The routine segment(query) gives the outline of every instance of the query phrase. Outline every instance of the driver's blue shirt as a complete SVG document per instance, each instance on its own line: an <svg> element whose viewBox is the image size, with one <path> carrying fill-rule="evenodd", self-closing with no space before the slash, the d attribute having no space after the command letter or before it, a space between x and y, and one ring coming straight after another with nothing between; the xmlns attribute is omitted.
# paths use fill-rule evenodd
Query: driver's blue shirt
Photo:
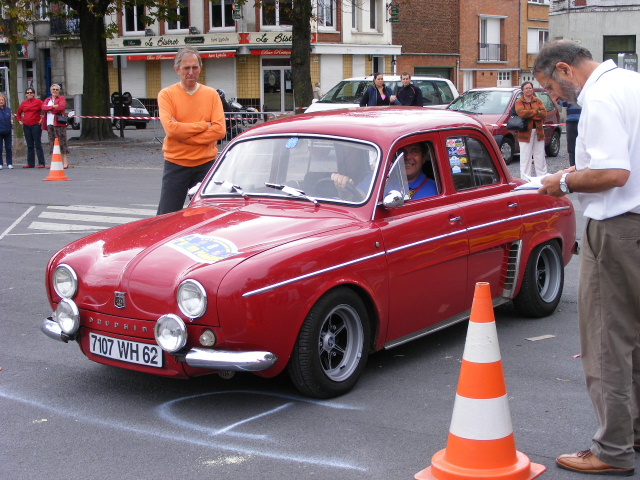
<svg viewBox="0 0 640 480"><path fill-rule="evenodd" d="M421 173L419 177L413 181L409 183L409 187L410 191L409 194L412 200L420 199L428 197L438 195L437 185L435 181L426 177L425 173Z"/></svg>

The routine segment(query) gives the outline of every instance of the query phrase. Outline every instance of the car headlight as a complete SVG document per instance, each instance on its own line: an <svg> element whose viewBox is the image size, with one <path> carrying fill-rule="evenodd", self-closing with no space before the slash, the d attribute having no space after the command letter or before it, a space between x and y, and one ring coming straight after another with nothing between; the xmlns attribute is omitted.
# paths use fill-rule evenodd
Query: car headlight
<svg viewBox="0 0 640 480"><path fill-rule="evenodd" d="M182 282L178 289L177 298L178 305L182 313L187 317L191 319L199 318L205 313L207 306L207 298L205 289L200 283L194 280L189 279Z"/></svg>
<svg viewBox="0 0 640 480"><path fill-rule="evenodd" d="M59 296L63 298L72 298L77 293L78 281L75 271L68 265L64 264L60 264L54 271L52 280L54 289Z"/></svg>
<svg viewBox="0 0 640 480"><path fill-rule="evenodd" d="M63 332L68 335L72 335L78 332L80 322L80 317L78 308L74 302L68 299L63 298L58 305L53 315L54 320L56 321Z"/></svg>
<svg viewBox="0 0 640 480"><path fill-rule="evenodd" d="M177 351L184 347L187 341L187 332L185 323L181 318L173 314L168 314L160 317L156 323L154 330L155 339L159 346L164 350L170 353L176 352Z"/></svg>

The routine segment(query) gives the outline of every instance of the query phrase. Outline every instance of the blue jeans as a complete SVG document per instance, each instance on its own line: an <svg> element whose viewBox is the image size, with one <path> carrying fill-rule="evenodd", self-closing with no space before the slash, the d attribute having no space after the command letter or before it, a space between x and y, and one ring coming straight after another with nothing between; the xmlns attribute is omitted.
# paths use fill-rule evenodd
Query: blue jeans
<svg viewBox="0 0 640 480"><path fill-rule="evenodd" d="M23 127L25 139L27 146L27 162L30 167L35 167L35 156L37 153L38 163L41 165L45 166L45 160L41 142L42 128L40 124L30 125L31 126L24 124Z"/></svg>
<svg viewBox="0 0 640 480"><path fill-rule="evenodd" d="M2 165L2 150L4 149L6 153L6 161L7 165L12 165L12 133L11 131L7 133L0 133L0 165Z"/></svg>

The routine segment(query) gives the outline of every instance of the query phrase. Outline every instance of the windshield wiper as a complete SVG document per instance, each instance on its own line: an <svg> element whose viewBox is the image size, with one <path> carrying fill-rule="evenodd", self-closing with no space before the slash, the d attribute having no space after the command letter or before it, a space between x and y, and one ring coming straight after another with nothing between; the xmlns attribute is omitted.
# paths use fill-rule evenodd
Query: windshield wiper
<svg viewBox="0 0 640 480"><path fill-rule="evenodd" d="M282 192L295 197L305 199L317 205L317 200L307 195L301 190L282 184L277 184L265 182L265 186L278 190L282 191Z"/></svg>
<svg viewBox="0 0 640 480"><path fill-rule="evenodd" d="M245 196L245 194L240 186L232 184L232 183L225 180L226 181L214 181L213 183L217 185L221 186L224 188L228 188L233 192L239 193L240 195Z"/></svg>

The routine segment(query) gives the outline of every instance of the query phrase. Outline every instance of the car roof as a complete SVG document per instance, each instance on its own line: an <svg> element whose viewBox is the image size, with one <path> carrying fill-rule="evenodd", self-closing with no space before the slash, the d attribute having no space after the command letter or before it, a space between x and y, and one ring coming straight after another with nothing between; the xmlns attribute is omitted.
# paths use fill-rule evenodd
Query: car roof
<svg viewBox="0 0 640 480"><path fill-rule="evenodd" d="M451 81L443 77L438 76L418 75L413 75L412 73L411 78L413 80L436 80L449 82ZM369 76L357 77L352 77L343 79L342 81L373 81L373 75L367 75ZM390 74L382 73L386 80L393 81L401 81L401 74Z"/></svg>
<svg viewBox="0 0 640 480"><path fill-rule="evenodd" d="M254 127L243 134L241 138L246 138L252 136L285 134L290 135L318 134L361 139L384 145L390 145L400 137L424 131L458 128L467 128L484 129L483 124L476 119L456 111L418 107L362 107L355 109L332 110L291 116L283 119L270 121Z"/></svg>

